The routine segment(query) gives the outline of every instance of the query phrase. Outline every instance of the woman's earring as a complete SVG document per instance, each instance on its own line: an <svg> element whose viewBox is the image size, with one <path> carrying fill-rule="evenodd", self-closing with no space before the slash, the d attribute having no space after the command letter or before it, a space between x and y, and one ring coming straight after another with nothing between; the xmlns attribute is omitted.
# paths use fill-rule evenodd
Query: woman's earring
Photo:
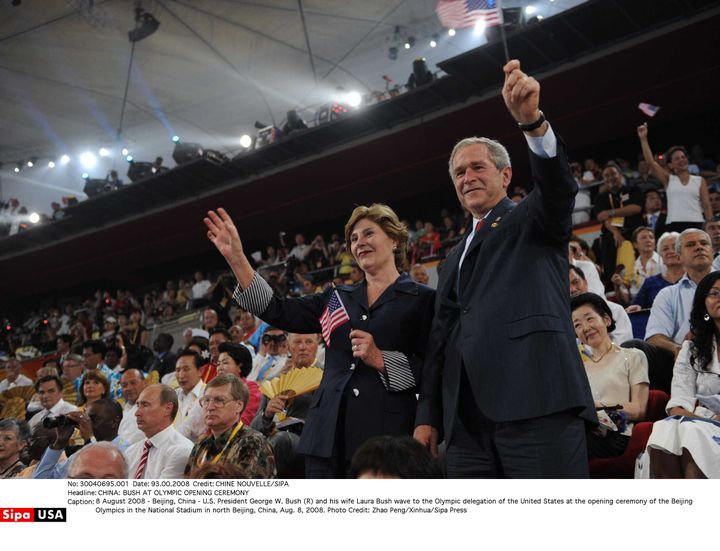
<svg viewBox="0 0 720 551"><path fill-rule="evenodd" d="M706 313L703 317L704 321L710 321L710 317L708 313Z"/></svg>

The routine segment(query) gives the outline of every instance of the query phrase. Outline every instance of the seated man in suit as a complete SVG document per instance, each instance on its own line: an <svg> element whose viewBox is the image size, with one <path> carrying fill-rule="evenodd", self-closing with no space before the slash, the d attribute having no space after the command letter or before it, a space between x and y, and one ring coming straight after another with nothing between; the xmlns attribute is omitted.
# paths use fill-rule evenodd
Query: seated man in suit
<svg viewBox="0 0 720 551"><path fill-rule="evenodd" d="M297 451L304 420L311 402L313 393L308 393L295 397L290 397L283 394L276 396L271 400L263 396L257 414L253 420L251 426L268 437L274 451L279 478L290 478L302 476L304 472L304 461ZM292 368L315 367L319 343L319 334L299 334L291 333L288 337L288 348L290 355L288 362L292 362ZM284 425L278 429L276 421L281 414L283 419L292 418L303 422Z"/></svg>

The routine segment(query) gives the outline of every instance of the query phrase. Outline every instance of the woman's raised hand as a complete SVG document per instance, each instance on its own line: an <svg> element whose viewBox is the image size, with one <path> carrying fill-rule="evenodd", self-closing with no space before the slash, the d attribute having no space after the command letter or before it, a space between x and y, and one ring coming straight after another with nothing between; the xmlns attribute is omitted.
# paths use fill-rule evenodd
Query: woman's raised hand
<svg viewBox="0 0 720 551"><path fill-rule="evenodd" d="M237 230L232 220L228 214L222 207L216 211L208 211L207 216L203 220L208 229L207 237L231 265L233 262L238 260L244 256L242 243Z"/></svg>
<svg viewBox="0 0 720 551"><path fill-rule="evenodd" d="M648 130L647 123L643 123L643 124L637 127L637 131L639 138L644 139L642 138L647 138L648 132Z"/></svg>

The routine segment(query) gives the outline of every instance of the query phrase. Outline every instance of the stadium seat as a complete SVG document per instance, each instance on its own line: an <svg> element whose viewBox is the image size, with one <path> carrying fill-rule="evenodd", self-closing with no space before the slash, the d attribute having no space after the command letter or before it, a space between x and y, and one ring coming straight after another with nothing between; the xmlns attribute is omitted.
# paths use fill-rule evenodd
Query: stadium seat
<svg viewBox="0 0 720 551"><path fill-rule="evenodd" d="M592 459L589 463L590 478L633 478L635 463L638 456L645 448L653 427L653 423L666 417L665 408L669 398L667 394L660 390L650 390L646 414L646 420L635 424L629 443L624 453L617 457Z"/></svg>

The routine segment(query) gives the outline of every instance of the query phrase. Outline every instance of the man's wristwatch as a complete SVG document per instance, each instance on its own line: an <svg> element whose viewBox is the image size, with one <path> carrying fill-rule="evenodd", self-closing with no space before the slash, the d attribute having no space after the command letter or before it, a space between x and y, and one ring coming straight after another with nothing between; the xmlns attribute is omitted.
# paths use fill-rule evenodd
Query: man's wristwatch
<svg viewBox="0 0 720 551"><path fill-rule="evenodd" d="M540 117L535 121L531 123L527 124L517 123L519 130L525 132L529 132L538 129L546 120L544 113L540 110Z"/></svg>

